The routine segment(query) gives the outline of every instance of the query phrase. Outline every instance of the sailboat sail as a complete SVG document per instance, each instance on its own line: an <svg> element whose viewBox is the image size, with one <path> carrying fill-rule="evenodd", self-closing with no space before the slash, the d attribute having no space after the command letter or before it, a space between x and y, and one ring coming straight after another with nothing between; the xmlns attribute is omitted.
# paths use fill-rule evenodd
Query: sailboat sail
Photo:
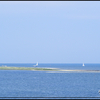
<svg viewBox="0 0 100 100"><path fill-rule="evenodd" d="M34 66L38 66L38 62L37 61L36 65L32 65Z"/></svg>
<svg viewBox="0 0 100 100"><path fill-rule="evenodd" d="M83 62L83 66L86 66L84 64Z"/></svg>
<svg viewBox="0 0 100 100"><path fill-rule="evenodd" d="M36 66L38 66L38 62L37 61Z"/></svg>

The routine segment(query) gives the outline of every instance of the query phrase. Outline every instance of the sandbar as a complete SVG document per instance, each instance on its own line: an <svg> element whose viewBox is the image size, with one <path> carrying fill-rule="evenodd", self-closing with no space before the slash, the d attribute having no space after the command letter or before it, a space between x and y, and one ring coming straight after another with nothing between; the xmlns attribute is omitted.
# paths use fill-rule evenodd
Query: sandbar
<svg viewBox="0 0 100 100"><path fill-rule="evenodd" d="M65 69L53 68L46 68L32 67L20 67L6 66L0 66L0 70L25 70L38 71L45 71L58 72L56 71L61 72L65 72L63 73L68 72L100 72L100 70L71 70L67 69L69 70Z"/></svg>

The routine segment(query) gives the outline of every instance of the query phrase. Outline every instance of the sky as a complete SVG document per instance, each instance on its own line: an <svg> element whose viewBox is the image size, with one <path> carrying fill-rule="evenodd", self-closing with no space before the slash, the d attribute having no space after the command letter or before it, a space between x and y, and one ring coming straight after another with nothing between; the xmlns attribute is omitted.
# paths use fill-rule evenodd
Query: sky
<svg viewBox="0 0 100 100"><path fill-rule="evenodd" d="M100 1L0 1L0 63L37 63L35 62L42 63L100 63Z"/></svg>

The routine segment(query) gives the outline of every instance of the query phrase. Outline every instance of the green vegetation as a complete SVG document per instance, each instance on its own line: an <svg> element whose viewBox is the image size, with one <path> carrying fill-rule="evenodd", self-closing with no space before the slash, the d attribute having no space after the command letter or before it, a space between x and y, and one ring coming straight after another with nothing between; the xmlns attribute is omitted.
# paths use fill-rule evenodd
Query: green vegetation
<svg viewBox="0 0 100 100"><path fill-rule="evenodd" d="M53 69L55 68L45 68L33 67L12 67L8 66L10 67L6 66L0 66L0 70L32 70L45 71L58 71L58 69L57 68Z"/></svg>
<svg viewBox="0 0 100 100"><path fill-rule="evenodd" d="M46 68L32 67L21 67L7 66L0 66L0 70L28 70L41 71L54 71L67 72L99 72L100 74L100 70L68 70L64 69L52 68Z"/></svg>

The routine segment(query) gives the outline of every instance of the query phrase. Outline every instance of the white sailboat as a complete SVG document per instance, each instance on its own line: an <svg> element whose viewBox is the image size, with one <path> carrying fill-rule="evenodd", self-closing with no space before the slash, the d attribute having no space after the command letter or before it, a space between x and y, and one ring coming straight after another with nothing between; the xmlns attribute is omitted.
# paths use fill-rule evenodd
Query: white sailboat
<svg viewBox="0 0 100 100"><path fill-rule="evenodd" d="M37 65L38 67L38 63L37 61L36 65L32 65L36 67Z"/></svg>
<svg viewBox="0 0 100 100"><path fill-rule="evenodd" d="M86 66L84 64L84 62L82 66Z"/></svg>
<svg viewBox="0 0 100 100"><path fill-rule="evenodd" d="M36 66L38 66L38 62L37 61Z"/></svg>

